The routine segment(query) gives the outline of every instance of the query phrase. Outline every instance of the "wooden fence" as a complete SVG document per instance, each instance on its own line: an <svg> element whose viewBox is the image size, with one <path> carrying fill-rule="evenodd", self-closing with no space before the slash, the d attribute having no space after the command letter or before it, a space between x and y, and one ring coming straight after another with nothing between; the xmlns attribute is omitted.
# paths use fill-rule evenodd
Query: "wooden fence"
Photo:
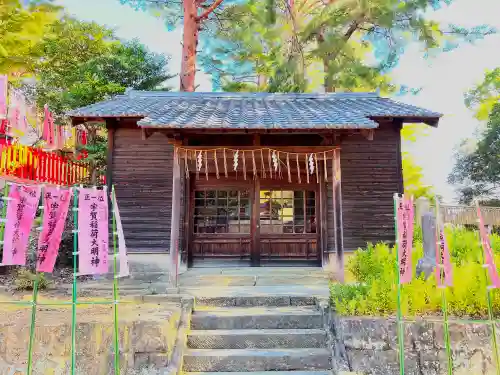
<svg viewBox="0 0 500 375"><path fill-rule="evenodd" d="M44 183L60 185L72 185L85 182L88 178L88 167L83 163L77 163L67 158L52 152L47 152L37 148L20 145L5 146L1 149L0 172L0 176Z"/></svg>
<svg viewBox="0 0 500 375"><path fill-rule="evenodd" d="M475 206L443 204L440 207L440 216L444 223L459 225L477 225L478 223L477 211ZM481 211L485 224L500 227L500 207L481 206ZM415 217L422 217L417 213L420 211L430 210L434 211L434 207L430 207L428 201L420 199L416 201L416 208L415 212L417 216Z"/></svg>

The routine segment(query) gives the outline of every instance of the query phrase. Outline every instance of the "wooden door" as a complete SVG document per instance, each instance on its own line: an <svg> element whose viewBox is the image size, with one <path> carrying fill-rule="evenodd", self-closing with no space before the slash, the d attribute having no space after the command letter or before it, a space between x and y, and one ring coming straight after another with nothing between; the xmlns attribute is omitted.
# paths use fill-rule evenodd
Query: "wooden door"
<svg viewBox="0 0 500 375"><path fill-rule="evenodd" d="M191 226L192 227L190 253L193 266L197 261L218 259L226 261L250 262L251 252L251 198L253 190L252 181L236 183L229 181L213 179L209 182L195 181L191 194Z"/></svg>
<svg viewBox="0 0 500 375"><path fill-rule="evenodd" d="M260 189L259 215L260 245L260 262L282 262L299 261L317 264L321 261L320 246L318 245L319 229L317 223L318 211L318 193L317 184L299 185L279 185L263 182Z"/></svg>

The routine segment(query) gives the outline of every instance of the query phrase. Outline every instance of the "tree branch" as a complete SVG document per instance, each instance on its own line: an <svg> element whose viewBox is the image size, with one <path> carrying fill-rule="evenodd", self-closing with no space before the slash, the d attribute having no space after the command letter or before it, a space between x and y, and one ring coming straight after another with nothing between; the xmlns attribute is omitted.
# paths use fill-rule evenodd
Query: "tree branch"
<svg viewBox="0 0 500 375"><path fill-rule="evenodd" d="M199 22L207 18L223 1L224 0L215 0L213 4L204 11L201 15L196 18L196 21Z"/></svg>

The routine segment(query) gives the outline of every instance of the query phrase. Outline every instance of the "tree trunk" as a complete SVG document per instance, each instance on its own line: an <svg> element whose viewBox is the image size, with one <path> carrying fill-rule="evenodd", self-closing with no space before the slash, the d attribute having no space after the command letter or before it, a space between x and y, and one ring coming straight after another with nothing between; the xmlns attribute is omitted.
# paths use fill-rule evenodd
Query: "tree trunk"
<svg viewBox="0 0 500 375"><path fill-rule="evenodd" d="M333 78L334 77L329 74L329 66L328 61L329 57L323 59L324 72L325 76L324 81L324 89L326 93L331 93L335 92L335 86L333 82Z"/></svg>
<svg viewBox="0 0 500 375"><path fill-rule="evenodd" d="M180 76L180 91L189 92L195 92L196 52L198 41L199 27L199 23L197 20L197 5L196 0L183 0L184 11L183 52Z"/></svg>

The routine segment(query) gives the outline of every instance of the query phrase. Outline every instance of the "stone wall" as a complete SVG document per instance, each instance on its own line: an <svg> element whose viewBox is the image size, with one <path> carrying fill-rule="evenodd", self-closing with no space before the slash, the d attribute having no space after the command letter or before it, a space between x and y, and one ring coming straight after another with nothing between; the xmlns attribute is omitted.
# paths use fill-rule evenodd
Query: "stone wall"
<svg viewBox="0 0 500 375"><path fill-rule="evenodd" d="M185 329L190 318L192 302L168 303L161 302L162 296L150 296L150 300L158 297L156 301L145 302L139 299L131 303L119 304L119 323L120 373L126 375L176 374L180 363L181 351L184 346ZM114 330L112 306L99 306L85 307L79 306L77 310L76 343L76 364L77 374L100 375L112 374L114 366ZM65 375L70 373L71 363L71 308L53 308L39 306L37 313L33 357L33 375ZM2 318L0 322L0 374L26 374L31 309L12 309L0 311Z"/></svg>
<svg viewBox="0 0 500 375"><path fill-rule="evenodd" d="M334 353L334 369L362 374L379 375L399 375L399 360L396 321L389 318L337 317L332 314L328 314L324 324L328 324L332 349ZM405 375L436 375L447 374L447 359L443 335L444 323L429 319L404 324L405 368ZM486 324L466 324L454 322L449 325L453 362L453 375L490 375L497 374L492 343L491 327ZM497 325L497 333L500 329L500 325Z"/></svg>

